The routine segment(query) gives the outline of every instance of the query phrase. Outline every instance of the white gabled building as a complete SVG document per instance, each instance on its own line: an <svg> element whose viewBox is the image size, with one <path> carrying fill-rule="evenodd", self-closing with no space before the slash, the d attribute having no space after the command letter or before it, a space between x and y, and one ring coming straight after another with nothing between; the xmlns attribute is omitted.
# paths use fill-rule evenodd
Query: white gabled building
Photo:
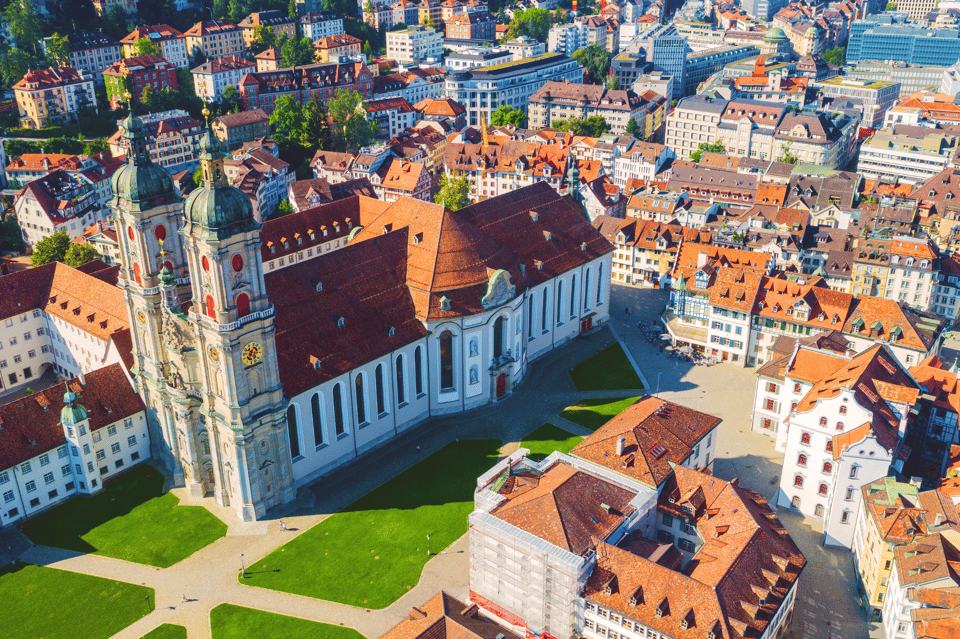
<svg viewBox="0 0 960 639"><path fill-rule="evenodd" d="M14 208L24 241L31 248L47 237L61 231L66 232L71 239L80 236L88 226L105 220L106 210L101 207L93 181L81 172L68 173L59 169L28 183L16 198Z"/></svg>

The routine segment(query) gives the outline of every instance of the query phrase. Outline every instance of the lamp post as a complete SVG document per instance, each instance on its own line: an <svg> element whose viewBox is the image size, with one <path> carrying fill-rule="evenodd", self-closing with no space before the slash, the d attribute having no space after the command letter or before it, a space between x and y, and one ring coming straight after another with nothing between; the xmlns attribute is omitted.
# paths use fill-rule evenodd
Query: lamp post
<svg viewBox="0 0 960 639"><path fill-rule="evenodd" d="M657 397L659 397L660 387L660 379L662 372L663 371L658 371L657 380Z"/></svg>
<svg viewBox="0 0 960 639"><path fill-rule="evenodd" d="M245 578L244 553L240 553L241 565L241 572L242 578Z"/></svg>
<svg viewBox="0 0 960 639"><path fill-rule="evenodd" d="M430 539L430 535L427 535L427 547L428 545L427 552L428 556L431 554L429 546Z"/></svg>

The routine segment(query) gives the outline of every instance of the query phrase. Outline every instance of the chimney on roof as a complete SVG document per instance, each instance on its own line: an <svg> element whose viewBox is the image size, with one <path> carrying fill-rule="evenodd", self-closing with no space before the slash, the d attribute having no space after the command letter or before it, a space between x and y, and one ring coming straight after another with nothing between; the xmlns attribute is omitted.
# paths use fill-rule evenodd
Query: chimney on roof
<svg viewBox="0 0 960 639"><path fill-rule="evenodd" d="M78 374L78 378L81 385L84 386L86 385L84 375L82 371L81 370Z"/></svg>
<svg viewBox="0 0 960 639"><path fill-rule="evenodd" d="M700 251L698 255L697 262L697 267L702 268L707 262L708 256L705 251Z"/></svg>
<svg viewBox="0 0 960 639"><path fill-rule="evenodd" d="M935 519L934 526L940 526L943 522L943 513L937 513Z"/></svg>
<svg viewBox="0 0 960 639"><path fill-rule="evenodd" d="M625 450L626 440L624 436L620 436L617 441L616 452L618 456L622 456Z"/></svg>
<svg viewBox="0 0 960 639"><path fill-rule="evenodd" d="M408 617L409 620L414 621L426 618L427 614L423 611L416 607L411 607Z"/></svg>

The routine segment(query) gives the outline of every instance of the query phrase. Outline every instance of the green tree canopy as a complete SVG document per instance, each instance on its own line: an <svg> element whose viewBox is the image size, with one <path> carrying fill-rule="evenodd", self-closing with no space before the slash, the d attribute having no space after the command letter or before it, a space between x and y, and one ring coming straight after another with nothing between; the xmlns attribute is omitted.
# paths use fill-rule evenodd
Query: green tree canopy
<svg viewBox="0 0 960 639"><path fill-rule="evenodd" d="M584 68L585 74L585 79L588 83L599 84L604 83L610 70L611 58L610 54L602 48L596 42L590 45L573 53L572 57Z"/></svg>
<svg viewBox="0 0 960 639"><path fill-rule="evenodd" d="M469 194L470 190L470 184L465 175L459 173L455 173L449 178L445 172L440 178L439 189L434 199L436 203L444 206L453 212L470 204Z"/></svg>
<svg viewBox="0 0 960 639"><path fill-rule="evenodd" d="M67 251L71 243L68 234L64 231L60 231L44 238L37 243L34 247L34 252L31 258L31 265L36 266L58 261L63 262L66 256Z"/></svg>
<svg viewBox="0 0 960 639"><path fill-rule="evenodd" d="M135 43L136 52L138 56L149 55L160 56L160 50L157 44L148 38L138 38Z"/></svg>
<svg viewBox="0 0 960 639"><path fill-rule="evenodd" d="M91 156L102 153L110 156L109 145L105 139L96 139L84 144L83 154Z"/></svg>
<svg viewBox="0 0 960 639"><path fill-rule="evenodd" d="M45 49L45 56L48 63L51 67L70 66L70 50L68 37L55 33L48 39Z"/></svg>
<svg viewBox="0 0 960 639"><path fill-rule="evenodd" d="M562 132L570 132L577 136L598 137L610 131L611 127L602 116L591 116L585 119L572 118L564 120L562 119L554 120L551 124L552 129Z"/></svg>
<svg viewBox="0 0 960 639"><path fill-rule="evenodd" d="M18 49L29 50L39 54L39 42L42 32L42 22L38 12L32 0L13 0L2 13L8 24L8 31Z"/></svg>
<svg viewBox="0 0 960 639"><path fill-rule="evenodd" d="M0 57L0 75L5 86L11 87L23 77L30 68L35 66L37 60L29 53L21 49L10 49Z"/></svg>
<svg viewBox="0 0 960 639"><path fill-rule="evenodd" d="M93 260L102 258L99 252L90 244L71 243L66 251L63 261L70 266L76 268Z"/></svg>
<svg viewBox="0 0 960 639"><path fill-rule="evenodd" d="M549 30L552 25L552 19L551 12L546 9L540 9L532 8L527 10L516 12L513 19L509 22L509 28L505 39L510 39L525 35L545 43L547 40Z"/></svg>
<svg viewBox="0 0 960 639"><path fill-rule="evenodd" d="M12 251L19 252L23 249L22 232L20 228L15 215L10 211L0 224L0 251Z"/></svg>
<svg viewBox="0 0 960 639"><path fill-rule="evenodd" d="M142 90L138 100L147 112L155 112L159 110L160 106L160 102L159 95L156 89L153 85L147 84Z"/></svg>
<svg viewBox="0 0 960 639"><path fill-rule="evenodd" d="M339 150L354 149L367 145L375 139L378 129L376 122L367 120L362 98L359 93L342 89L337 89L333 98L327 102L326 108L332 124L332 129L336 137L335 142Z"/></svg>
<svg viewBox="0 0 960 639"><path fill-rule="evenodd" d="M527 116L522 110L511 107L507 105L501 105L497 110L492 113L490 124L493 126L504 126L511 125L522 128L526 126L527 120Z"/></svg>
<svg viewBox="0 0 960 639"><path fill-rule="evenodd" d="M701 143L698 147L698 149L691 153L690 158L694 162L699 163L705 153L715 153L722 154L726 152L726 149L723 143L718 141L713 143Z"/></svg>
<svg viewBox="0 0 960 639"><path fill-rule="evenodd" d="M284 95L276 101L273 112L270 116L270 123L274 129L273 138L282 147L299 146L301 142L303 120L303 109L299 102L291 95Z"/></svg>
<svg viewBox="0 0 960 639"><path fill-rule="evenodd" d="M273 217L280 217L292 214L294 210L288 199L280 200L275 216Z"/></svg>
<svg viewBox="0 0 960 639"><path fill-rule="evenodd" d="M825 62L837 66L843 66L846 62L846 46L838 47L825 52L822 57Z"/></svg>
<svg viewBox="0 0 960 639"><path fill-rule="evenodd" d="M284 67L298 66L312 63L314 60L314 42L308 37L298 39L296 38L285 40L281 47L281 51L282 63Z"/></svg>
<svg viewBox="0 0 960 639"><path fill-rule="evenodd" d="M633 137L637 139L642 139L644 132L633 116L628 121L628 122L625 128L625 134Z"/></svg>
<svg viewBox="0 0 960 639"><path fill-rule="evenodd" d="M259 53L270 47L275 46L276 35L273 29L269 25L262 24L254 27L253 38L251 49L254 53Z"/></svg>

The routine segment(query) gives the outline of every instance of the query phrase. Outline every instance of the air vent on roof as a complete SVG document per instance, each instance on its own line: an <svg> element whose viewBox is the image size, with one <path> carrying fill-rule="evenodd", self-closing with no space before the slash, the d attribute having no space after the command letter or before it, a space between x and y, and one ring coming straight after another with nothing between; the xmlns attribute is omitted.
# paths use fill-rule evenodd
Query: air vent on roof
<svg viewBox="0 0 960 639"><path fill-rule="evenodd" d="M337 326L340 328L344 327L345 323L345 318L341 317L337 317Z"/></svg>

